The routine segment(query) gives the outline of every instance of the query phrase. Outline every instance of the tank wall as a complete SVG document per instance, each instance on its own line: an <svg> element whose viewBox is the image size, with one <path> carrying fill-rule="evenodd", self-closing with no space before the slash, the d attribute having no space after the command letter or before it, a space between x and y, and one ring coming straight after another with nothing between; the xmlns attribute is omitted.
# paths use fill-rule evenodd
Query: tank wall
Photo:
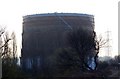
<svg viewBox="0 0 120 79"><path fill-rule="evenodd" d="M54 16L34 16L30 17L30 16L23 19L23 26L22 43L22 50L21 55L24 62L29 63L25 65L27 66L30 65L29 67L31 67L31 64L35 58L37 59L41 59L42 64L45 64L45 61L47 61L47 57L55 52L57 49L67 47L68 45L66 43L66 33L72 30L75 30L79 28L83 28L87 30L86 31L92 32L94 29L94 22L93 17L90 17L86 15L86 16ZM71 27L72 29L69 28Z"/></svg>

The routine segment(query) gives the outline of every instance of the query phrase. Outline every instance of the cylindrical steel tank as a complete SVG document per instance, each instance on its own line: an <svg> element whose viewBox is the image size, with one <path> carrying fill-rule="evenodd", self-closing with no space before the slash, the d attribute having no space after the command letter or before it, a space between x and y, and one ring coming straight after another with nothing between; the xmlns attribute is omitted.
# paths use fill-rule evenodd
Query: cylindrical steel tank
<svg viewBox="0 0 120 79"><path fill-rule="evenodd" d="M23 25L22 42L22 49L21 56L23 63L27 64L23 66L27 66L27 68L31 68L33 63L35 63L39 68L40 64L39 62L47 58L47 56L51 55L53 52L59 48L65 47L67 46L65 40L66 31L67 32L73 30L75 30L79 28L84 28L88 30L86 31L93 31L94 29L94 17L95 16L86 14L70 13L50 13L46 14L42 14L28 15L23 17Z"/></svg>

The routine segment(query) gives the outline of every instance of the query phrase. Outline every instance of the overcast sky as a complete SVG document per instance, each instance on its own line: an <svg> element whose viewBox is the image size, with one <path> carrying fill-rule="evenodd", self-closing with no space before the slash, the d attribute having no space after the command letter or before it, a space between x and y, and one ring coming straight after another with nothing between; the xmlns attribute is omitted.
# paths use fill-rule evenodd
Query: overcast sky
<svg viewBox="0 0 120 79"><path fill-rule="evenodd" d="M95 30L98 34L102 34L104 37L105 39L106 32L107 30L111 31L110 34L110 38L112 43L111 44L111 50L112 56L117 55L118 53L118 1L120 0L0 0L0 25L2 26L6 26L10 31L14 29L17 34L17 40L19 45L21 44L21 40L22 24L22 16L33 14L46 13L52 13L56 12L61 13L61 12L70 13L81 13L90 14L94 15L95 21ZM106 55L105 52L102 52L101 55L102 56ZM19 49L20 51L20 46Z"/></svg>

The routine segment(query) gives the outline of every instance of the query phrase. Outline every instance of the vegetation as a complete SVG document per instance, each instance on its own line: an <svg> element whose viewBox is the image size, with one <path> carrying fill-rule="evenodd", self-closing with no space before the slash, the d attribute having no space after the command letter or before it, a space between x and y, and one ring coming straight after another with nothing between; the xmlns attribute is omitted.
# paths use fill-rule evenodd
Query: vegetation
<svg viewBox="0 0 120 79"><path fill-rule="evenodd" d="M0 57L2 60L2 77L3 79L6 78L4 79L9 78L15 78L23 76L22 75L22 73L20 72L22 72L21 68L17 65L18 60L17 55L17 47L15 34L14 31L11 35L11 37L8 32L6 32L5 28L1 28L0 31Z"/></svg>
<svg viewBox="0 0 120 79"><path fill-rule="evenodd" d="M101 77L105 79L109 78L107 77L113 77L118 75L115 75L120 73L119 71L116 72L117 69L118 71L118 66L120 66L120 56L115 56L117 57L110 59L112 60L104 61L99 61L98 58L98 54L100 49L104 44L105 46L106 41L103 41L101 37L99 40L98 40L94 31L88 32L85 31L85 29L79 29L76 31L70 31L67 36L67 42L69 45L69 47L56 49L53 56L52 54L49 59L51 61L49 64L50 68L46 69L49 72L45 74L39 72L33 73L27 73L23 70L21 68L18 64L17 66L18 57L17 59L17 47L15 35L14 31L10 36L6 31L5 33L5 29L1 29L0 32L0 53L2 60L2 65L3 79L7 79L12 78L16 79L17 78L21 78L23 79L30 78L37 79L35 78L41 79L45 77L51 76L56 78L63 77L91 77L89 78ZM92 62L94 62L94 66L90 66ZM34 74L34 78L33 76ZM54 69L51 69L52 68Z"/></svg>

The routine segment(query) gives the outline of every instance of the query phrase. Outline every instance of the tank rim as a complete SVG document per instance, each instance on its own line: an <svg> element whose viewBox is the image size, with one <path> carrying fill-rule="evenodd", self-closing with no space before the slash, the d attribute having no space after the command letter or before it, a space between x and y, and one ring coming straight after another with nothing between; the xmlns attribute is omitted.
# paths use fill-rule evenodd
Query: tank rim
<svg viewBox="0 0 120 79"><path fill-rule="evenodd" d="M94 16L89 14L77 13L58 13L54 12L56 13L47 13L37 14L27 15L23 16L23 19L31 18L40 17L44 17L47 16L45 17L54 16L81 16L93 18Z"/></svg>

